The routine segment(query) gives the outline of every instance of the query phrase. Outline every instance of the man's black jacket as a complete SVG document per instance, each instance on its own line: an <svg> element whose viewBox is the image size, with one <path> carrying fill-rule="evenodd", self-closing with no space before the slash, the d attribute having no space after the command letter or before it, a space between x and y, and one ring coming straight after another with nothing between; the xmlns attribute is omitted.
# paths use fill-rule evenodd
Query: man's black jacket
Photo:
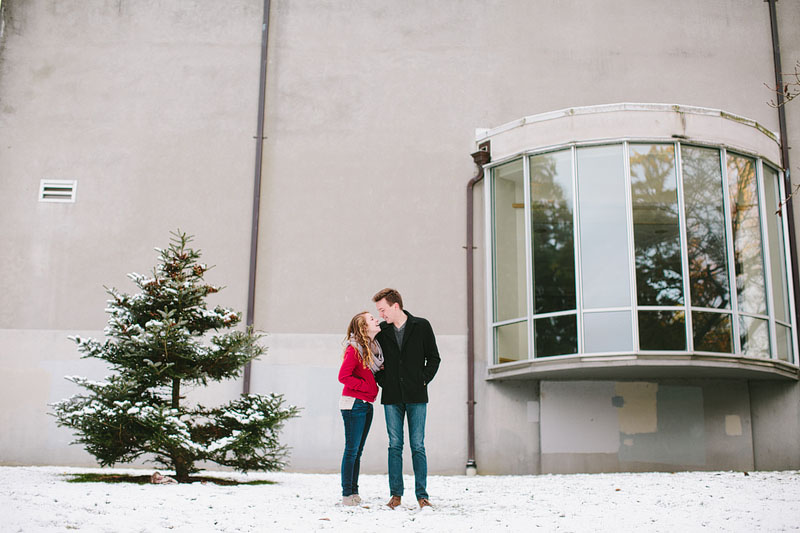
<svg viewBox="0 0 800 533"><path fill-rule="evenodd" d="M440 359L432 327L426 319L415 317L404 311L408 318L404 330L402 349L398 347L394 326L385 322L381 323L381 331L376 337L383 351L384 357L384 370L378 372L375 377L378 383L382 387L381 404L411 403L428 403L427 386L433 379L439 367Z"/></svg>

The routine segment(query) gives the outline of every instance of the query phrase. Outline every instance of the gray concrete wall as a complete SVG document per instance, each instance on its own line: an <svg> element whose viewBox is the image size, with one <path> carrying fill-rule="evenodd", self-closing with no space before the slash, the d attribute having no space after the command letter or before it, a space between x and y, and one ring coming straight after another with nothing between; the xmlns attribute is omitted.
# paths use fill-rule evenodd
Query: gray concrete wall
<svg viewBox="0 0 800 533"><path fill-rule="evenodd" d="M800 387L796 384L750 382L749 389L752 416L754 457L755 467L760 470L780 470L800 467L800 446L797 439L800 434Z"/></svg>
<svg viewBox="0 0 800 533"><path fill-rule="evenodd" d="M563 473L577 472L679 470L711 470L720 469L751 470L754 466L750 408L747 383L743 381L576 382L542 382L541 391L542 472Z"/></svg>

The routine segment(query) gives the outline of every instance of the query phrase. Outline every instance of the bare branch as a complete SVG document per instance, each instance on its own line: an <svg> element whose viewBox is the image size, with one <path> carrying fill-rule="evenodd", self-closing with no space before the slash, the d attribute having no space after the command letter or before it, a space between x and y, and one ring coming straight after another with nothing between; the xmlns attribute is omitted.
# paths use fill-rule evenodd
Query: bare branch
<svg viewBox="0 0 800 533"><path fill-rule="evenodd" d="M783 208L800 189L800 184L794 186L790 194L779 203L776 213L778 216L782 216L781 212Z"/></svg>
<svg viewBox="0 0 800 533"><path fill-rule="evenodd" d="M767 104L775 109L787 103L800 96L800 61L797 61L794 67L794 71L789 73L782 73L782 77L791 81L784 81L783 87L774 87L765 83L764 85L772 91L778 94L782 95L783 100L781 103L780 98L771 100Z"/></svg>

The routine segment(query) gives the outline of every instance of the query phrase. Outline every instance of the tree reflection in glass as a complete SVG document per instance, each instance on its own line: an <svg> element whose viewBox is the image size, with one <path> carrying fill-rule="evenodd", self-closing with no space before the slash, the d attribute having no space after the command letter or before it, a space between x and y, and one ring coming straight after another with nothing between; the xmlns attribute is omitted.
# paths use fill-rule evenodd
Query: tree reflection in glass
<svg viewBox="0 0 800 533"><path fill-rule="evenodd" d="M532 243L534 310L536 314L576 309L576 300L573 221L573 199L571 167L571 152L567 150L558 152L530 157Z"/></svg>
<svg viewBox="0 0 800 533"><path fill-rule="evenodd" d="M639 323L640 345L641 350L673 350L677 351L686 349L685 314L681 311L639 311L638 316Z"/></svg>
<svg viewBox="0 0 800 533"><path fill-rule="evenodd" d="M743 312L763 315L767 312L763 261L757 186L754 160L735 154L728 154L727 161L728 182L731 210L732 233L734 245L734 259L738 307Z"/></svg>
<svg viewBox="0 0 800 533"><path fill-rule="evenodd" d="M571 150L562 151L530 157L531 195L531 218L534 314L539 314L576 309L572 169ZM535 319L534 354L538 357L577 353L577 336L576 315Z"/></svg>
<svg viewBox="0 0 800 533"><path fill-rule="evenodd" d="M724 191L719 150L684 145L680 147L683 176L684 198L691 301L693 307L730 309L730 297L726 237L723 205ZM692 325L695 350L731 353L733 347L731 316L726 313L708 313L692 312Z"/></svg>
<svg viewBox="0 0 800 533"><path fill-rule="evenodd" d="M733 340L731 319L731 315L727 313L720 313L702 312L692 311L692 324L694 332L694 349L698 351L704 351L724 353L733 353Z"/></svg>
<svg viewBox="0 0 800 533"><path fill-rule="evenodd" d="M577 322L575 313L567 315L553 316L534 320L535 343L534 346L536 357L544 357L577 353Z"/></svg>
<svg viewBox="0 0 800 533"><path fill-rule="evenodd" d="M688 146L681 146L687 237L687 244L691 285L691 306L724 309L730 309L730 297L723 204L724 195L719 150Z"/></svg>
<svg viewBox="0 0 800 533"><path fill-rule="evenodd" d="M639 305L662 306L680 305L684 304L676 178L673 145L643 145L631 144L630 149L630 163L637 289L637 297Z"/></svg>
<svg viewBox="0 0 800 533"><path fill-rule="evenodd" d="M764 163L764 182L756 175L761 164L755 159L713 148L680 145L681 167L676 167L675 143L632 143L561 150L528 157L530 173L526 177L522 158L493 167L490 193L493 290L492 323L496 364L524 360L532 353L537 358L577 353L579 338L585 353L645 351L685 351L690 347L699 352L733 353L738 346L745 356L797 361L793 346L783 220L774 214L781 196L779 173ZM582 275L577 276L574 233L580 233ZM632 250L635 264L635 299L630 296L629 256ZM577 316L576 281L580 278L583 284L582 317ZM774 317L768 317L767 273L771 278ZM574 227L575 202L579 202L580 227ZM630 177L630 205L624 188L628 169ZM764 185L765 206L759 206L760 186ZM632 244L629 240L628 217L632 217ZM530 197L524 195L525 179L529 179ZM767 217L762 236L761 207ZM687 330L687 311L691 312L691 331ZM528 302L533 300L533 316L528 316ZM530 210L530 227L526 227L526 208ZM685 221L685 235L681 235L681 214ZM682 180L682 199L678 194L678 179ZM684 290L684 274L688 277L688 295ZM684 237L688 257L682 257ZM638 323L638 341L633 329ZM622 157L627 145L629 158ZM637 321L629 320L633 310Z"/></svg>

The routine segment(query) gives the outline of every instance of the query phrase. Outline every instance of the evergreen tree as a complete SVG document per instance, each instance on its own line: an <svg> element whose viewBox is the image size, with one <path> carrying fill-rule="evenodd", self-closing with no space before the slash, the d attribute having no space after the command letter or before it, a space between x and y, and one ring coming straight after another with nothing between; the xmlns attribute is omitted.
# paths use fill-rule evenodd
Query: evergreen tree
<svg viewBox="0 0 800 533"><path fill-rule="evenodd" d="M224 406L212 408L182 403L182 386L206 385L209 380L218 381L238 377L244 366L265 351L258 343L260 337L250 329L213 333L232 328L240 322L242 316L230 309L219 307L208 309L205 298L221 288L206 283L203 278L209 267L199 262L200 252L188 247L192 237L175 232L167 250L157 249L159 261L151 276L128 274L140 292L131 296L106 288L112 298L106 311L110 315L104 341L72 337L83 357L105 359L116 373L99 382L73 376L66 378L83 387L86 392L53 404L57 424L74 429L77 437L74 443L82 444L104 466L130 462L143 455L154 456L154 462L174 470L178 481L187 482L191 473L197 472L196 461L208 461L242 470L281 470L288 450L279 443L278 434L284 422L298 414L298 408L285 405L282 395L244 395Z"/></svg>

